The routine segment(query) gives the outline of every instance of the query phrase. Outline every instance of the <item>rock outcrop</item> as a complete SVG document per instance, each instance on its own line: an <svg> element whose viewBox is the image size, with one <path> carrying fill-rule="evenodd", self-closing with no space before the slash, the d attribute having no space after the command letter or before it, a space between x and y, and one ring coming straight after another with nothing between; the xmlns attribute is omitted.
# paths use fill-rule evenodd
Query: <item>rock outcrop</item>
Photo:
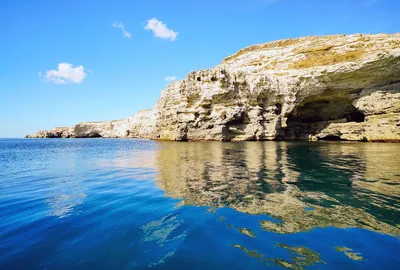
<svg viewBox="0 0 400 270"><path fill-rule="evenodd" d="M142 111L130 118L122 120L97 123L82 123L70 128L60 128L49 131L42 131L28 137L137 137L167 140L214 140L233 141L256 140L306 139L315 140L400 141L400 34L385 34L371 35L355 34L289 39L248 47L225 59L216 68L189 73L185 79L173 82L163 91L159 100L153 109Z"/></svg>
<svg viewBox="0 0 400 270"><path fill-rule="evenodd" d="M156 125L157 114L155 109L152 110L141 110L131 117L126 119L100 122L83 122L70 127L60 127L49 130L40 131L34 134L28 135L25 138L95 138L99 137L106 138L151 138Z"/></svg>

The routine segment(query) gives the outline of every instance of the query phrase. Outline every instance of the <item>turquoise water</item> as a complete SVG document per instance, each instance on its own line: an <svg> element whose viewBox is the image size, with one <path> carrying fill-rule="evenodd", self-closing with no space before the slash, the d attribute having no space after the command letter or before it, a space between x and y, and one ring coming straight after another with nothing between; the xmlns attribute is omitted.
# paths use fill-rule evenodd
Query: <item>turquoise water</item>
<svg viewBox="0 0 400 270"><path fill-rule="evenodd" d="M0 139L0 269L291 269L398 269L400 262L400 144L319 142L173 143L130 139Z"/></svg>

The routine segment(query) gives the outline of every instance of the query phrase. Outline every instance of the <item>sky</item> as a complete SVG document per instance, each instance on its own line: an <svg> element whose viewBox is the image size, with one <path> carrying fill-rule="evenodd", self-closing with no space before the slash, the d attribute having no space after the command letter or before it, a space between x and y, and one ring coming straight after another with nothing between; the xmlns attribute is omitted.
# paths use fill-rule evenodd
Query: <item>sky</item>
<svg viewBox="0 0 400 270"><path fill-rule="evenodd" d="M175 79L183 79L190 71L214 67L226 57L247 46L280 39L312 35L367 33L400 33L400 1L396 0L184 0L84 0L14 0L0 2L0 137L21 137L40 130L73 125L79 122L121 119L132 115L139 110L153 107L160 95L160 91Z"/></svg>

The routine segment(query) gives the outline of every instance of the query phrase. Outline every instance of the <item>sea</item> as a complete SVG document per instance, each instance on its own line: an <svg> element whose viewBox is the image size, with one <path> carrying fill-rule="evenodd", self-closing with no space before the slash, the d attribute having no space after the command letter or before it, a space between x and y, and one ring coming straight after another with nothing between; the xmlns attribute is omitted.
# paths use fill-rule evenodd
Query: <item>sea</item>
<svg viewBox="0 0 400 270"><path fill-rule="evenodd" d="M400 144L388 143L317 142L166 142L136 139L0 139L0 269L191 269L377 269L400 269Z"/></svg>

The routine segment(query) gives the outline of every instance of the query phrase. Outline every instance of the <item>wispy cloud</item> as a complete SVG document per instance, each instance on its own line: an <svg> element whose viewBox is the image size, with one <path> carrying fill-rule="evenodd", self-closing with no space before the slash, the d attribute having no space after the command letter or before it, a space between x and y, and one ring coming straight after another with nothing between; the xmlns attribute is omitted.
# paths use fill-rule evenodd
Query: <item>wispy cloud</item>
<svg viewBox="0 0 400 270"><path fill-rule="evenodd" d="M132 35L127 31L126 31L125 27L123 23L119 21L120 22L115 22L111 25L115 28L117 28L121 29L122 33L124 38L126 38L130 39Z"/></svg>
<svg viewBox="0 0 400 270"><path fill-rule="evenodd" d="M44 78L45 82L47 82L57 84L79 84L84 80L87 75L84 70L83 66L72 67L74 65L64 62L58 64L58 68L55 70L47 70L44 75L40 72L39 71L39 76Z"/></svg>
<svg viewBox="0 0 400 270"><path fill-rule="evenodd" d="M169 76L165 77L165 79L166 81L171 82L176 80L176 76Z"/></svg>
<svg viewBox="0 0 400 270"><path fill-rule="evenodd" d="M172 31L174 30L168 28L167 25L160 21L155 18L151 18L153 19L148 20L146 25L144 29L148 31L152 31L154 34L154 36L163 39L168 39L171 41L177 40L176 39L179 34L178 32Z"/></svg>

